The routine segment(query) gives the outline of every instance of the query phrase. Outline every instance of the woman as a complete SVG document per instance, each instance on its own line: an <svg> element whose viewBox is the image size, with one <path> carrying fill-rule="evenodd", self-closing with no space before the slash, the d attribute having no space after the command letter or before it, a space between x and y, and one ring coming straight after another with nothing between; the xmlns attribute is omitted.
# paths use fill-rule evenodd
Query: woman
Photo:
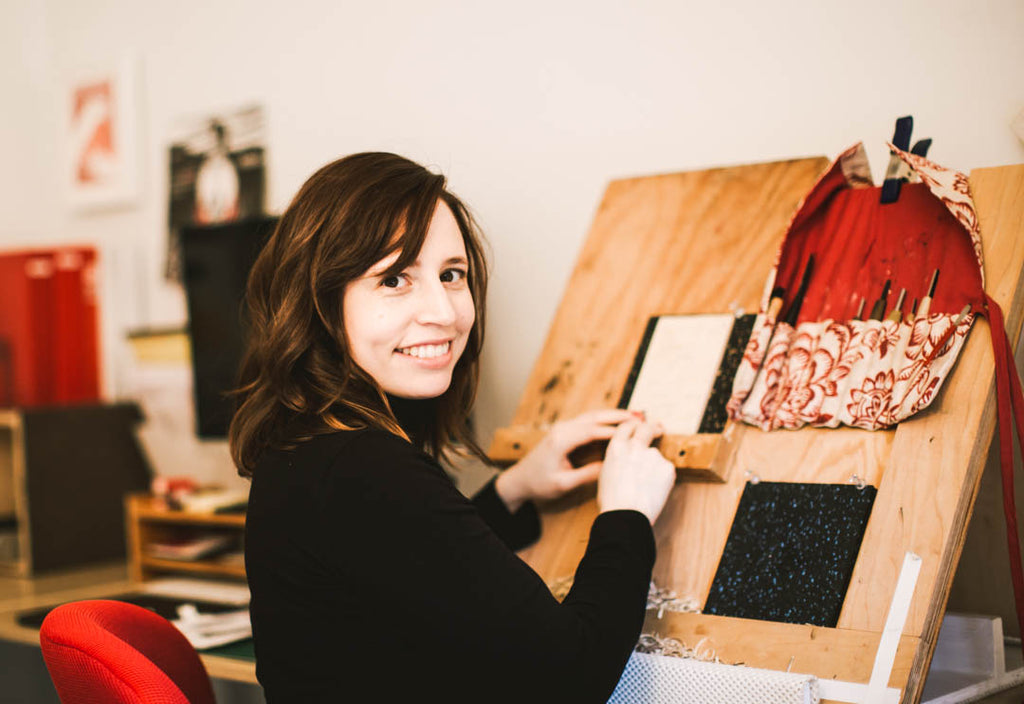
<svg viewBox="0 0 1024 704"><path fill-rule="evenodd" d="M474 397L482 341L486 270L479 237L464 205L445 189L445 178L393 154L367 153L347 157L323 167L302 186L255 264L249 280L250 340L229 441L239 472L252 478L245 542L258 675L269 702L434 699L445 701L604 701L611 694L640 631L655 548L651 528L673 483L674 469L651 445L661 428L621 410L594 411L557 425L537 448L468 501L458 492L437 461L458 446L483 458L465 422ZM539 525L532 499L552 498L597 479L600 511L570 593L560 605L535 573L513 553L538 537ZM566 455L579 445L609 439L605 461L573 469Z"/></svg>

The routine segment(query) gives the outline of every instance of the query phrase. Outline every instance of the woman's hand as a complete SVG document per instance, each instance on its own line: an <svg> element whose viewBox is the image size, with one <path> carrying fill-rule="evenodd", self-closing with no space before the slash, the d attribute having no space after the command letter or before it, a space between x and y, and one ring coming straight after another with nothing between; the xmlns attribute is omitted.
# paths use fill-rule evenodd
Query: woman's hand
<svg viewBox="0 0 1024 704"><path fill-rule="evenodd" d="M573 467L568 456L574 449L593 441L610 439L622 422L637 416L628 410L609 409L586 412L569 420L555 423L544 439L516 464L503 472L496 481L495 490L511 512L515 512L524 501L535 499L554 499L582 485L596 481L601 471L602 462L593 462L577 468Z"/></svg>
<svg viewBox="0 0 1024 704"><path fill-rule="evenodd" d="M675 467L655 448L651 447L652 441L663 433L662 425L631 419L619 425L610 439L600 473L597 500L601 512L623 509L637 510L646 515L653 525L660 514L675 480Z"/></svg>

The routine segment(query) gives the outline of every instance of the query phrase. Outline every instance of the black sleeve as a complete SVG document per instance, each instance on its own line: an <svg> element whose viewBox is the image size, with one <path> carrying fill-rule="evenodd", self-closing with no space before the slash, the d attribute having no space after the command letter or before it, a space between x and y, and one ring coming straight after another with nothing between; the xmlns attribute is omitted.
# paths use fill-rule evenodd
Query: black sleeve
<svg viewBox="0 0 1024 704"><path fill-rule="evenodd" d="M490 689L485 698L495 701L537 698L603 702L611 695L641 630L656 547L647 517L633 510L602 513L593 524L587 549L578 567L573 588L560 605L537 574L504 545L471 502L460 494L436 463L400 439L384 432L365 432L348 449L332 480L330 500L347 508L332 512L327 532L340 536L359 536L345 540L334 565L344 579L357 580L389 606L380 627L420 635L429 645L421 659L428 664L435 653L444 653L440 663L459 663L460 683Z"/></svg>
<svg viewBox="0 0 1024 704"><path fill-rule="evenodd" d="M518 550L535 542L540 537L540 523L536 508L532 502L524 502L514 514L510 512L498 494L495 485L497 477L493 478L473 496L472 502L483 519L506 545L512 550Z"/></svg>

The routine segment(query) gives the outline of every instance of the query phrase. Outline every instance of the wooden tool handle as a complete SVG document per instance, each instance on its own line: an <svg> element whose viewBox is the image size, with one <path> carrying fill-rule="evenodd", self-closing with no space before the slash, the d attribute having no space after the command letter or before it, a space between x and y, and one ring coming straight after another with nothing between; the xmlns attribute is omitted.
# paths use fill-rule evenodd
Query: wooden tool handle
<svg viewBox="0 0 1024 704"><path fill-rule="evenodd" d="M698 434L694 435L664 435L655 443L661 453L675 465L681 478L705 480L721 482L725 481L721 470L715 468L715 460L723 441L723 436L718 434ZM520 459L543 439L547 431L533 426L512 426L496 430L489 452L491 459L499 465L511 465ZM577 449L569 456L576 465L602 458L607 442L602 441L588 444Z"/></svg>

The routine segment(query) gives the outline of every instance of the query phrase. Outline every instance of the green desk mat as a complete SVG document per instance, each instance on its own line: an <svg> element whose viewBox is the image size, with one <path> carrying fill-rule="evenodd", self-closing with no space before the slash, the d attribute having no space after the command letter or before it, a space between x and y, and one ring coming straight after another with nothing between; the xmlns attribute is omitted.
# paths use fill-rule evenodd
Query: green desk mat
<svg viewBox="0 0 1024 704"><path fill-rule="evenodd" d="M204 649L199 651L201 654L206 655L230 658L254 662L255 660L253 641L251 637L246 639L214 648Z"/></svg>

